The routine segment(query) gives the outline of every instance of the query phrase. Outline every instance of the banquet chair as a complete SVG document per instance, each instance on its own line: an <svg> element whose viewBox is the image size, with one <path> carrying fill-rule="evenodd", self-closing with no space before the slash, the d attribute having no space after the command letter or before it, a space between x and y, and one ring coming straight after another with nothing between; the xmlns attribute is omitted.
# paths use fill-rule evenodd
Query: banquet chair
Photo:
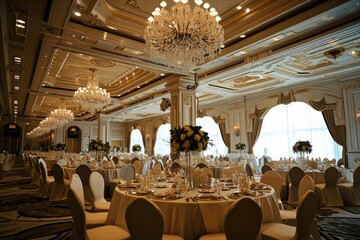
<svg viewBox="0 0 360 240"><path fill-rule="evenodd" d="M154 177L156 180L156 178L161 176L162 168L161 162L157 161L159 162L156 162L150 170L150 175Z"/></svg>
<svg viewBox="0 0 360 240"><path fill-rule="evenodd" d="M69 180L64 178L64 170L61 165L57 163L53 165L52 170L52 174L54 178L54 182L51 187L51 192L50 194L49 201L59 201L66 200L69 187Z"/></svg>
<svg viewBox="0 0 360 240"><path fill-rule="evenodd" d="M69 160L64 159L60 159L57 161L57 165L58 164L63 167L67 165L68 161Z"/></svg>
<svg viewBox="0 0 360 240"><path fill-rule="evenodd" d="M262 225L260 230L262 238L262 240L272 240L276 239L285 240L293 240L291 239L300 240L311 240L311 233L313 224L317 210L317 197L314 191L307 191L304 197L299 201L298 208L296 212L296 226L291 226L281 223L267 223Z"/></svg>
<svg viewBox="0 0 360 240"><path fill-rule="evenodd" d="M163 233L164 229L164 218L162 213L159 207L150 201L144 198L137 198L129 204L125 212L125 219L128 230L132 239L137 240L149 240L147 239L156 240L179 240L183 239L179 236L173 235L167 235Z"/></svg>
<svg viewBox="0 0 360 240"><path fill-rule="evenodd" d="M322 205L327 206L343 206L343 202L341 196L341 195L337 186L338 176L338 170L334 167L328 167L325 171L324 173L325 183L319 183L315 185L315 192L317 193Z"/></svg>
<svg viewBox="0 0 360 240"><path fill-rule="evenodd" d="M210 168L206 167L202 167L204 168L201 168L203 172L207 174L209 180L210 179L213 177L213 173Z"/></svg>
<svg viewBox="0 0 360 240"><path fill-rule="evenodd" d="M93 227L100 226L104 225L107 217L107 212L91 212L85 211L86 219L86 225L89 227ZM70 189L74 192L75 192L80 202L85 209L85 204L83 186L81 180L81 179L78 174L73 174L72 178L70 182Z"/></svg>
<svg viewBox="0 0 360 240"><path fill-rule="evenodd" d="M290 204L297 205L298 201L298 190L299 184L301 180L305 175L304 171L299 167L295 166L291 168L288 173L288 177L290 182L289 184L288 195L288 203Z"/></svg>
<svg viewBox="0 0 360 240"><path fill-rule="evenodd" d="M135 178L135 168L133 164L129 164L123 167L125 168L124 172L124 180L134 180Z"/></svg>
<svg viewBox="0 0 360 240"><path fill-rule="evenodd" d="M252 165L252 163L246 163L245 169L248 176L248 178L249 176L251 180L254 180L255 178L254 171L255 171Z"/></svg>
<svg viewBox="0 0 360 240"><path fill-rule="evenodd" d="M360 204L360 167L357 167L353 173L353 183L340 183L337 185L339 189L343 202L346 204L359 206Z"/></svg>
<svg viewBox="0 0 360 240"><path fill-rule="evenodd" d="M114 225L110 225L102 226L90 229L87 229L86 222L87 218L86 213L80 199L76 192L71 188L68 193L68 200L70 209L73 219L73 224L72 239L77 240L92 240L90 239L96 240L100 239L105 240L113 240L117 239L121 240L130 239L129 233L119 227Z"/></svg>
<svg viewBox="0 0 360 240"><path fill-rule="evenodd" d="M103 176L98 172L95 171L90 174L89 183L89 184L93 199L92 209L94 212L99 211L108 211L111 203L104 198L105 190L105 185Z"/></svg>
<svg viewBox="0 0 360 240"><path fill-rule="evenodd" d="M42 179L42 174L40 168L39 162L39 158L32 156L31 161L33 165L33 178L31 184L34 185L40 186Z"/></svg>
<svg viewBox="0 0 360 240"><path fill-rule="evenodd" d="M198 163L195 168L201 168L199 169L204 168L208 166L204 163Z"/></svg>
<svg viewBox="0 0 360 240"><path fill-rule="evenodd" d="M272 170L272 167L268 165L263 165L261 168L261 170L262 174L263 174L268 171Z"/></svg>
<svg viewBox="0 0 360 240"><path fill-rule="evenodd" d="M344 161L341 157L337 162L337 166L340 167L344 167Z"/></svg>
<svg viewBox="0 0 360 240"><path fill-rule="evenodd" d="M281 178L280 174L273 170L272 170L265 172L261 177L260 182L267 184L274 188L278 200L279 208L279 209L283 209L283 204L281 200L281 193L283 182L282 178Z"/></svg>
<svg viewBox="0 0 360 240"><path fill-rule="evenodd" d="M115 156L113 156L112 159L116 165L119 163L119 158Z"/></svg>
<svg viewBox="0 0 360 240"><path fill-rule="evenodd" d="M41 157L39 160L38 158L38 163L41 173L41 181L39 191L39 196L42 198L49 198L50 196L52 184L55 180L53 176L48 176L48 174L47 167L45 162Z"/></svg>
<svg viewBox="0 0 360 240"><path fill-rule="evenodd" d="M179 165L181 164L177 162L173 162L171 168L171 170L173 173L177 173L183 169L181 165Z"/></svg>
<svg viewBox="0 0 360 240"><path fill-rule="evenodd" d="M137 174L141 175L142 171L142 165L141 160L137 159L134 160L133 158L132 163L132 164L135 168L135 174Z"/></svg>
<svg viewBox="0 0 360 240"><path fill-rule="evenodd" d="M91 175L92 171L91 169L88 165L84 164L82 164L76 168L75 173L78 174L81 179L81 180L83 187L85 201L85 205L92 205L93 201L93 199L90 188L89 183L90 173Z"/></svg>
<svg viewBox="0 0 360 240"><path fill-rule="evenodd" d="M262 211L259 205L252 198L246 197L242 197L231 205L225 217L224 224L224 233L220 233L206 234L201 236L199 240L236 240L240 239L253 240L257 239L261 225L262 221Z"/></svg>

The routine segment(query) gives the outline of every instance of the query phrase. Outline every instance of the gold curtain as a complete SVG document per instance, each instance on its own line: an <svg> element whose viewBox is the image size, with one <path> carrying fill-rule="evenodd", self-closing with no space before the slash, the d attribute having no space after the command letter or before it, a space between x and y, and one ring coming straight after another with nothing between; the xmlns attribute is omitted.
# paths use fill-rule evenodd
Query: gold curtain
<svg viewBox="0 0 360 240"><path fill-rule="evenodd" d="M154 127L154 131L152 135L153 135L152 144L151 154L154 155L154 151L155 143L157 135L157 132L159 127ZM170 135L170 132L169 133Z"/></svg>
<svg viewBox="0 0 360 240"><path fill-rule="evenodd" d="M286 96L285 94L281 92L278 98L277 104L284 104L286 105L296 101L294 94L293 90L292 92L291 90Z"/></svg>
<svg viewBox="0 0 360 240"><path fill-rule="evenodd" d="M221 134L223 140L225 145L228 147L228 152L230 149L230 134L227 134L226 132L226 128L225 119L222 119L220 115L218 117L214 116L213 117L214 121L218 124Z"/></svg>
<svg viewBox="0 0 360 240"><path fill-rule="evenodd" d="M140 131L141 133L144 146L144 154L146 151L146 144L145 139L146 135L145 137L145 131L141 130Z"/></svg>
<svg viewBox="0 0 360 240"><path fill-rule="evenodd" d="M267 109L268 108L259 109L258 110L256 105L255 109L255 113L251 114L250 116L252 123L252 132L247 132L248 146L249 144L248 149L249 149L248 153L253 154L253 147L258 139L258 138L260 134L263 121L263 118Z"/></svg>
<svg viewBox="0 0 360 240"><path fill-rule="evenodd" d="M323 98L323 99L317 102L316 102L312 100L309 101L310 105L316 110L321 111L326 124L329 131L334 141L343 147L342 154L342 158L344 162L345 167L348 167L347 149L346 138L346 129L345 125L341 125L337 126L335 123L335 119L334 110L336 106L336 104L335 103L329 104L327 104L325 98Z"/></svg>

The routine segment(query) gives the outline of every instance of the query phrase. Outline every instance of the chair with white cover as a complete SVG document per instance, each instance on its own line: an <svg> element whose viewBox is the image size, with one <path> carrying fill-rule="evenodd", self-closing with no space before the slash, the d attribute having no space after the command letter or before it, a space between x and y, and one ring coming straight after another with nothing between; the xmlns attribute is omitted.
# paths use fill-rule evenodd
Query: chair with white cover
<svg viewBox="0 0 360 240"><path fill-rule="evenodd" d="M283 204L280 197L281 195L281 193L283 181L280 175L280 174L273 170L269 170L271 171L266 171L261 177L260 182L264 183L273 187L277 196L279 207L279 209L283 209Z"/></svg>
<svg viewBox="0 0 360 240"><path fill-rule="evenodd" d="M150 168L151 160L145 160L142 168L142 173L140 174L145 175L150 171Z"/></svg>
<svg viewBox="0 0 360 240"><path fill-rule="evenodd" d="M89 184L89 181L90 175L92 172L91 168L87 165L85 164L81 164L81 165L77 167L75 171L79 176L81 179L81 180L83 187L85 203L87 205L92 205L93 201L93 199Z"/></svg>
<svg viewBox="0 0 360 240"><path fill-rule="evenodd" d="M267 223L262 225L260 230L261 234L263 240L272 240L276 239L285 240L293 240L291 239L300 240L311 240L311 232L317 209L317 197L314 191L308 191L303 198L299 201L298 208L296 212L296 227L280 223Z"/></svg>
<svg viewBox="0 0 360 240"><path fill-rule="evenodd" d="M96 212L97 211L108 211L111 203L104 198L105 190L105 185L103 176L98 172L95 171L91 173L89 181L90 188L94 201L92 205L92 210Z"/></svg>
<svg viewBox="0 0 360 240"><path fill-rule="evenodd" d="M262 221L262 211L259 205L252 199L248 197L242 197L231 205L225 217L224 224L224 233L220 233L208 234L201 236L199 240L236 240L240 239L253 240L257 239L261 225Z"/></svg>
<svg viewBox="0 0 360 240"><path fill-rule="evenodd" d="M335 167L328 167L325 171L324 173L325 183L319 183L315 185L315 192L317 193L322 205L327 206L342 206L344 205L342 200L341 195L337 186L338 176L339 176L338 171Z"/></svg>
<svg viewBox="0 0 360 240"><path fill-rule="evenodd" d="M49 201L59 201L66 200L70 184L68 179L65 179L64 176L65 175L64 170L61 165L60 166L58 163L54 164L51 171L55 181L52 185L51 190Z"/></svg>
<svg viewBox="0 0 360 240"><path fill-rule="evenodd" d="M350 205L354 205L359 206L360 204L360 167L357 167L353 173L353 183L339 183L338 186L343 202Z"/></svg>
<svg viewBox="0 0 360 240"><path fill-rule="evenodd" d="M124 175L124 180L134 180L135 178L135 168L133 164L129 164L125 166Z"/></svg>
<svg viewBox="0 0 360 240"><path fill-rule="evenodd" d="M159 162L156 162L150 170L150 175L154 177L156 180L156 178L161 176L162 168L161 162L157 161Z"/></svg>
<svg viewBox="0 0 360 240"><path fill-rule="evenodd" d="M119 163L119 158L115 156L114 156L110 159L113 160L116 165Z"/></svg>
<svg viewBox="0 0 360 240"><path fill-rule="evenodd" d="M90 227L100 226L104 225L107 217L107 212L91 212L85 211L86 219L86 225ZM75 192L81 203L84 207L85 209L85 202L84 197L83 186L81 180L81 179L78 174L73 174L70 184L70 189Z"/></svg>
<svg viewBox="0 0 360 240"><path fill-rule="evenodd" d="M41 173L41 181L39 191L39 196L42 198L49 198L50 196L52 184L56 181L55 180L53 176L48 176L48 174L47 167L45 162L41 157L39 160L38 158L38 163Z"/></svg>
<svg viewBox="0 0 360 240"><path fill-rule="evenodd" d="M32 156L31 159L31 161L33 165L33 178L31 184L35 185L40 186L42 179L42 175L39 163L39 158Z"/></svg>
<svg viewBox="0 0 360 240"><path fill-rule="evenodd" d="M171 171L174 173L176 173L182 170L183 170L183 168L180 164L180 163L177 162L173 162L171 166Z"/></svg>
<svg viewBox="0 0 360 240"><path fill-rule="evenodd" d="M68 160L64 159L59 159L57 162L59 165L63 167L67 165L68 164Z"/></svg>
<svg viewBox="0 0 360 240"><path fill-rule="evenodd" d="M173 235L167 235L163 233L164 227L164 218L162 213L159 207L150 201L144 198L138 198L131 202L128 206L125 212L125 218L127 227L131 237L131 239L142 240L149 240L147 239L156 240L179 240L183 239L179 236Z"/></svg>
<svg viewBox="0 0 360 240"><path fill-rule="evenodd" d="M249 176L251 180L254 180L255 178L255 173L254 173L255 171L252 163L250 162L245 164L247 165L245 166L247 175L248 175L248 178Z"/></svg>
<svg viewBox="0 0 360 240"><path fill-rule="evenodd" d="M298 201L298 190L299 184L301 180L305 175L304 171L299 167L295 166L291 168L288 173L288 177L290 182L289 184L288 195L288 203L291 204L297 205Z"/></svg>
<svg viewBox="0 0 360 240"><path fill-rule="evenodd" d="M87 217L85 212L84 207L79 197L76 192L71 188L68 193L68 200L70 208L71 213L73 218L73 224L72 239L81 240L91 240L91 239L95 240L99 239L106 240L113 240L117 239L121 240L130 239L129 233L119 227L114 225L110 225L102 226L94 228L88 230L86 224Z"/></svg>

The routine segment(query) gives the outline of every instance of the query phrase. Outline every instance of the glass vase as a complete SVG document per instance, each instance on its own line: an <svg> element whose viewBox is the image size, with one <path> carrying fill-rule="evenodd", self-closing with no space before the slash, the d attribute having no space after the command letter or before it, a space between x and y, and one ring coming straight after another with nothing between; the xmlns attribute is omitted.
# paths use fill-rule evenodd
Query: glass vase
<svg viewBox="0 0 360 240"><path fill-rule="evenodd" d="M187 189L190 190L194 189L194 181L192 171L192 161L191 157L192 153L189 151L185 151L186 169L185 176L185 180L187 185Z"/></svg>

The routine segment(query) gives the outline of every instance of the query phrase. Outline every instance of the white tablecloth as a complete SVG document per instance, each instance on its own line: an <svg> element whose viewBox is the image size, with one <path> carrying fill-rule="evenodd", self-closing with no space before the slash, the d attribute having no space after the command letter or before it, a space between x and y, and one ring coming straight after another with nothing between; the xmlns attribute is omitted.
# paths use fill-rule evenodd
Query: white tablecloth
<svg viewBox="0 0 360 240"><path fill-rule="evenodd" d="M197 239L202 235L208 233L224 232L224 222L225 216L229 207L234 201L233 199L224 200L188 202L184 198L176 200L162 200L150 199L159 207L163 213L165 222L164 231L165 234L173 234L178 235L187 240ZM126 229L125 212L128 205L135 199L142 196L128 194L127 192L116 188L113 195L106 222L106 224L114 224L123 228ZM263 217L263 223L274 222L281 222L275 191L271 190L272 191L261 196L252 198L261 206ZM226 196L235 190L222 191L223 196ZM190 196L198 194L198 190L194 190L189 193ZM168 191L170 189L156 189L156 192ZM147 216L138 216L142 218Z"/></svg>

